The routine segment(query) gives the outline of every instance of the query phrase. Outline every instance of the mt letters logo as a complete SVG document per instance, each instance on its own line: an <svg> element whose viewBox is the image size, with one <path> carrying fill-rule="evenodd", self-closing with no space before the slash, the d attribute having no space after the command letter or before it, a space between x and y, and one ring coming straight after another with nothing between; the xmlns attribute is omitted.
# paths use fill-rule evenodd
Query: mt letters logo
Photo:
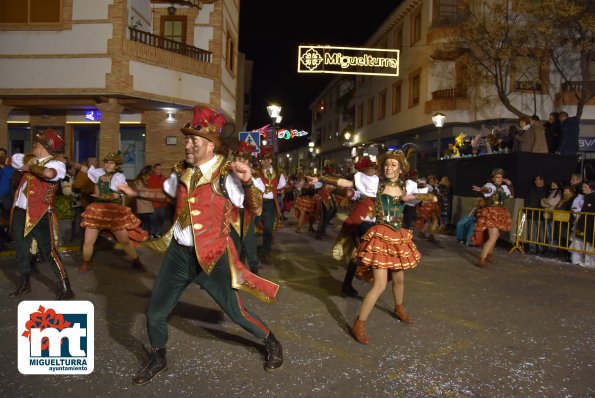
<svg viewBox="0 0 595 398"><path fill-rule="evenodd" d="M21 374L90 374L94 368L94 308L92 303L88 301L22 301L18 307L18 368Z"/></svg>

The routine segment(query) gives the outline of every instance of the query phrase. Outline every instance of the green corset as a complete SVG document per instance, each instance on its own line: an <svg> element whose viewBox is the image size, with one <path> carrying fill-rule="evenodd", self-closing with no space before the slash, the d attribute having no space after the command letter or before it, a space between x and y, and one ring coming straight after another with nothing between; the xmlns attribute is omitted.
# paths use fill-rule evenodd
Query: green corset
<svg viewBox="0 0 595 398"><path fill-rule="evenodd" d="M376 219L376 223L386 225L397 231L401 229L403 218L403 212L405 204L399 197L395 197L385 194L379 194L375 200L375 206L377 218Z"/></svg>
<svg viewBox="0 0 595 398"><path fill-rule="evenodd" d="M97 185L100 197L95 199L97 202L104 203L120 203L123 201L119 198L105 199L104 200L103 195L111 194L116 192L110 189L111 180L113 176L113 173L107 173L104 175L109 177L109 180L103 182L102 178L99 179Z"/></svg>
<svg viewBox="0 0 595 398"><path fill-rule="evenodd" d="M499 207L504 207L504 201L507 197L507 196L506 192L502 191L497 191L489 198L490 202L490 206Z"/></svg>

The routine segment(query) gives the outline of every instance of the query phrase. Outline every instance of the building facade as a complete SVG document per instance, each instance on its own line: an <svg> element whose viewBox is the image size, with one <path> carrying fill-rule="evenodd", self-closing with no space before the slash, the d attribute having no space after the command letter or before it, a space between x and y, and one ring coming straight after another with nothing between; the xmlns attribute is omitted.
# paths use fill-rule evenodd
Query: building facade
<svg viewBox="0 0 595 398"><path fill-rule="evenodd" d="M83 161L89 156L98 156L101 160L108 152L128 149L122 171L132 179L144 165L159 162L166 168L171 167L182 156L184 143L180 128L192 119L192 107L196 105L212 107L224 113L231 123L242 125L243 87L238 87L238 71L243 69L238 56L239 18L239 0L172 1L156 0L48 0L43 2L3 1L0 16L0 147L6 147L11 154L30 150L32 133L50 126L64 136L66 142L65 155L77 161Z"/></svg>
<svg viewBox="0 0 595 398"><path fill-rule="evenodd" d="M457 0L406 0L401 2L362 47L400 50L399 77L371 76L342 77L333 79L311 104L313 140L319 153L318 164L333 163L337 169L346 169L359 156L365 153L376 154L382 145L402 145L411 141L418 146L412 161L414 168L418 163L437 160L460 133L485 136L493 130L504 130L517 122L518 117L505 108L488 86L481 94L470 95L457 58L437 59L434 52L448 39L450 27L457 16ZM511 76L511 82L517 89L512 100L515 106L528 114L536 114L544 121L552 111L566 111L571 116L576 115L576 101L551 66L548 71L546 66L545 77L549 84L543 84L538 92L526 88ZM591 100L584 109L581 120L581 138L595 137L595 101ZM447 120L442 128L436 128L431 117L438 112L444 114ZM355 83L352 90L347 89L353 79Z"/></svg>

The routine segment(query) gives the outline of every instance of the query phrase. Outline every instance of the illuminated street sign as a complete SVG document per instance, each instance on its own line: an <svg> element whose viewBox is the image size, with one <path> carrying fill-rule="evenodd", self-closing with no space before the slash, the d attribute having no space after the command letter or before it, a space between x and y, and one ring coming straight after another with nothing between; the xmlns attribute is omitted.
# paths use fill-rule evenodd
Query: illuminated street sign
<svg viewBox="0 0 595 398"><path fill-rule="evenodd" d="M400 51L396 49L389 49L367 48L324 46L319 45L315 46L299 46L298 59L298 73L320 73L362 75L398 76L399 72L399 57Z"/></svg>

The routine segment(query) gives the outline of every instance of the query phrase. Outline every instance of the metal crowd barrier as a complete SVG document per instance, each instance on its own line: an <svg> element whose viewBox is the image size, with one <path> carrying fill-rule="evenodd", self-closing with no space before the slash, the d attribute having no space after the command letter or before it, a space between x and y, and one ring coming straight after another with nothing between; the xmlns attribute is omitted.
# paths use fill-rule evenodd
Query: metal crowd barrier
<svg viewBox="0 0 595 398"><path fill-rule="evenodd" d="M554 210L539 208L531 208L523 207L518 210L516 232L516 240L514 245L508 253L518 250L524 254L527 245L540 246L591 255L595 255L595 234L592 233L590 237L578 230L577 226L582 218L586 219L585 229L595 230L595 212L582 212L576 213L564 210Z"/></svg>

